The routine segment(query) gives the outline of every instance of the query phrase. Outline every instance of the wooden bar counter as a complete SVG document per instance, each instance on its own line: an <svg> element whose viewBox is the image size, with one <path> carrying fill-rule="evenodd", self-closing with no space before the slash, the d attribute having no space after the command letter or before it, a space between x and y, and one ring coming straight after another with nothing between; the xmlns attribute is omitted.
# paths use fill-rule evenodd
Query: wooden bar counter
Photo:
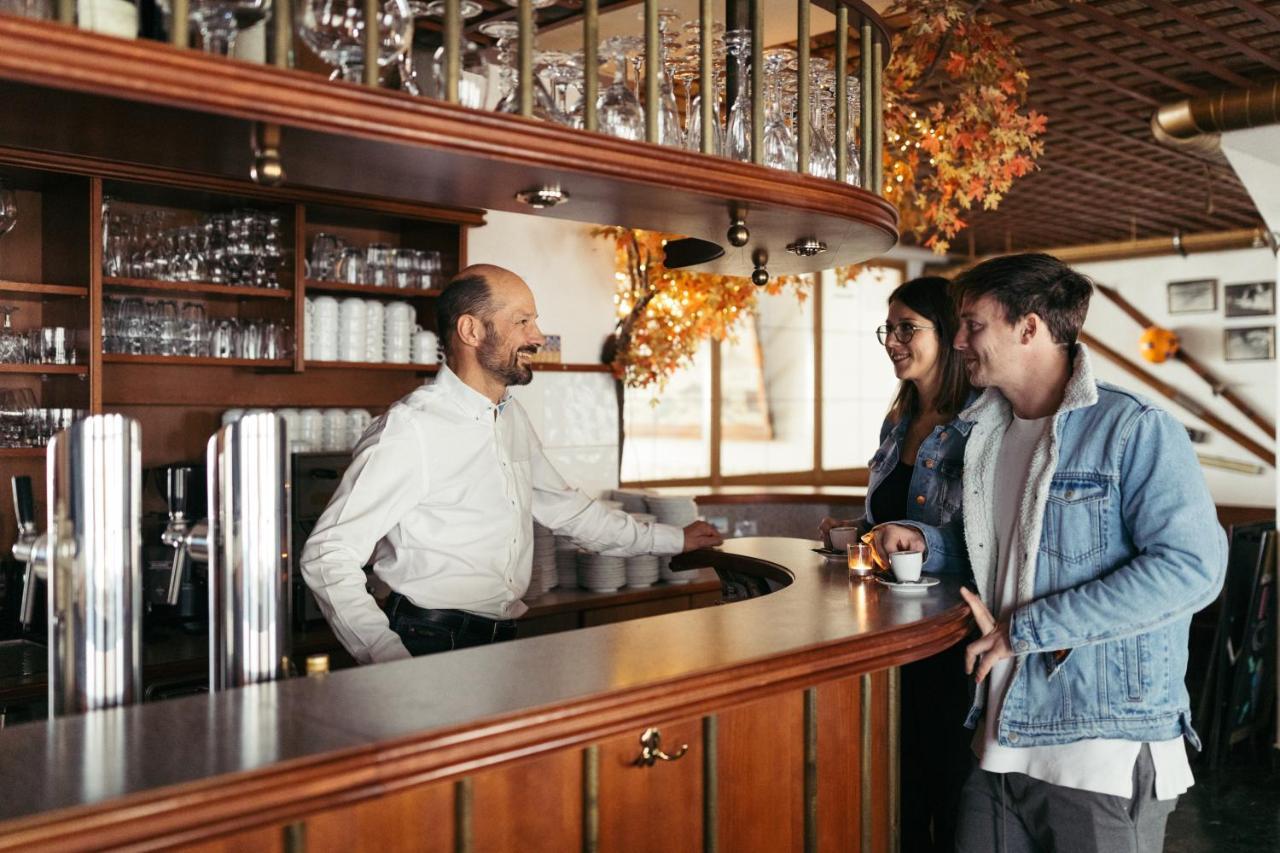
<svg viewBox="0 0 1280 853"><path fill-rule="evenodd" d="M923 593L901 594L870 580L850 580L844 563L823 560L804 539L733 539L720 550L692 555L686 565L711 565L782 588L746 601L526 639L507 644L18 726L0 732L0 849L151 849L176 846L202 850L679 851L888 850L896 848L894 708L896 666L937 652L962 638L972 623L951 579ZM659 729L664 758L640 763L642 732Z"/></svg>

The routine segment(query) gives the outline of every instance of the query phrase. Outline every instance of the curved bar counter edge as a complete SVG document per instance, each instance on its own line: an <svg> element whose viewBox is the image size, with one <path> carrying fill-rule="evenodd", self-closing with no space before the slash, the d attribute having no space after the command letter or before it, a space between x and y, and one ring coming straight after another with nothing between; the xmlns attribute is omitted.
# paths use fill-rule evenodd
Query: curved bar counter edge
<svg viewBox="0 0 1280 853"><path fill-rule="evenodd" d="M91 849L201 845L202 849L406 849L641 850L644 823L665 812L671 830L654 837L663 850L892 849L895 845L895 667L938 652L963 638L972 624L954 581L907 596L869 580L850 578L845 565L811 552L816 543L797 539L731 539L723 548L682 557L685 566L710 566L786 585L769 595L733 603L434 656L19 726L0 732L0 849ZM644 762L639 735L654 727L668 739ZM427 836L423 816L436 815Z"/></svg>

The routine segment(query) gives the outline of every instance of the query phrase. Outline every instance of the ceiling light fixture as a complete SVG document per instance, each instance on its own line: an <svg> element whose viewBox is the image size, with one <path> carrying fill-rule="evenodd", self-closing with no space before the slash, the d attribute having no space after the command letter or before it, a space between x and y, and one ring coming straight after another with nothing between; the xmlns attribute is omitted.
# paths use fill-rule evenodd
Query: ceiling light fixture
<svg viewBox="0 0 1280 853"><path fill-rule="evenodd" d="M520 191L514 196L517 200L536 209L545 209L557 206L568 201L570 197L568 193L557 186L543 186L537 188Z"/></svg>

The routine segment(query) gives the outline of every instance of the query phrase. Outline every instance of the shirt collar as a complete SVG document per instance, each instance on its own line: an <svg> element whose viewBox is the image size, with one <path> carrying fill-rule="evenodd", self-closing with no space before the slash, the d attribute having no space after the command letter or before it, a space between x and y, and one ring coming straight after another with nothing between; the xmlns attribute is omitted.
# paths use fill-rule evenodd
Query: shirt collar
<svg viewBox="0 0 1280 853"><path fill-rule="evenodd" d="M503 397L496 405L486 396L463 382L448 366L442 365L437 374L435 384L443 389L455 400L465 413L479 420L484 418L493 419L495 411L500 415L512 398L509 389L504 389Z"/></svg>

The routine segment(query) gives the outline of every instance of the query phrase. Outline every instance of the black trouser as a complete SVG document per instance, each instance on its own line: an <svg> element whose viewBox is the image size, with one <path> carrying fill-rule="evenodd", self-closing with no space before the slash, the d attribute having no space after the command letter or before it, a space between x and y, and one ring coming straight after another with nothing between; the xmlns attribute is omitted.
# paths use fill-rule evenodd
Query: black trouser
<svg viewBox="0 0 1280 853"><path fill-rule="evenodd" d="M974 764L971 746L973 731L963 726L972 702L971 680L964 674L964 650L968 638L934 656L905 665L901 669L900 756L901 850L905 853L950 853L954 850L957 818L961 792Z"/></svg>
<svg viewBox="0 0 1280 853"><path fill-rule="evenodd" d="M391 628L400 638L411 655L418 656L511 640L516 637L517 629L515 620L495 620L458 610L419 608L399 593L393 593L387 603L387 612Z"/></svg>

